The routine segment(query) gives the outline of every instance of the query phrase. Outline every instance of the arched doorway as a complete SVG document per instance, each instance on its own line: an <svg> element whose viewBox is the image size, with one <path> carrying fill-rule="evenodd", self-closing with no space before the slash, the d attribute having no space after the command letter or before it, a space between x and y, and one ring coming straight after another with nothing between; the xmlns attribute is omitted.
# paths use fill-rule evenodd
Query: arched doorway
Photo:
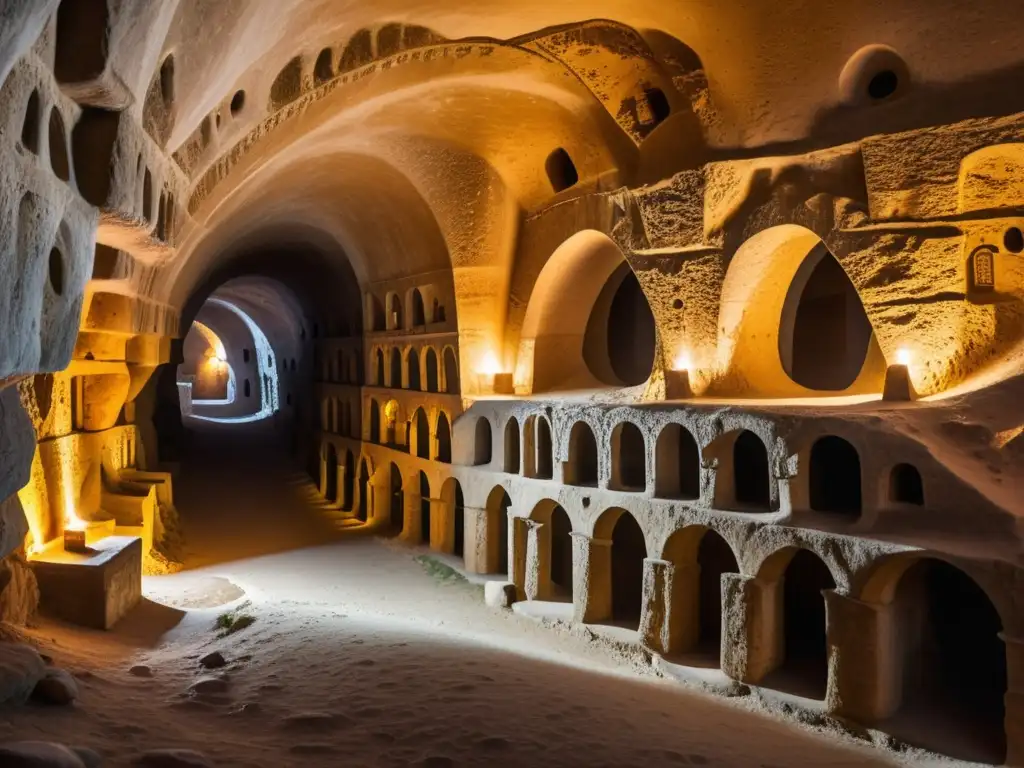
<svg viewBox="0 0 1024 768"><path fill-rule="evenodd" d="M771 508L771 494L768 455L765 445L756 434L748 430L744 430L737 436L733 446L733 463L734 497L738 508L765 511Z"/></svg>
<svg viewBox="0 0 1024 768"><path fill-rule="evenodd" d="M408 389L415 391L421 391L420 366L419 355L416 349L410 348L408 355Z"/></svg>
<svg viewBox="0 0 1024 768"><path fill-rule="evenodd" d="M474 466L481 466L490 464L492 459L492 432L490 422L486 417L478 417L475 425L474 446Z"/></svg>
<svg viewBox="0 0 1024 768"><path fill-rule="evenodd" d="M402 366L402 360L401 351L396 347L391 349L390 358L390 378L388 386L393 389L399 389L403 387Z"/></svg>
<svg viewBox="0 0 1024 768"><path fill-rule="evenodd" d="M426 390L431 393L435 393L439 392L439 367L437 355L433 348L428 348L425 357Z"/></svg>
<svg viewBox="0 0 1024 768"><path fill-rule="evenodd" d="M646 487L646 447L643 435L637 426L628 422L622 422L613 429L611 440L611 460L612 464L611 485L614 489L626 491L643 491Z"/></svg>
<svg viewBox="0 0 1024 768"><path fill-rule="evenodd" d="M940 560L924 558L909 567L900 578L894 594L893 606L902 693L901 708L885 729L909 743L959 759L999 765L1006 759L1005 697L1007 689L1007 657L1005 645L1000 636L1003 626L999 613L979 585L959 568Z"/></svg>
<svg viewBox="0 0 1024 768"><path fill-rule="evenodd" d="M520 459L521 455L520 444L520 430L519 423L515 417L510 417L506 423L504 434L504 472L511 474L519 474L520 470Z"/></svg>
<svg viewBox="0 0 1024 768"><path fill-rule="evenodd" d="M571 601L573 597L573 584L572 531L572 525L567 513L561 506L555 505L550 514L551 533L550 538L550 569L551 591L553 599L561 599Z"/></svg>
<svg viewBox="0 0 1024 768"><path fill-rule="evenodd" d="M390 325L390 330L399 330L404 329L402 305L400 298L397 294L391 294L389 303Z"/></svg>
<svg viewBox="0 0 1024 768"><path fill-rule="evenodd" d="M891 471L889 482L889 500L894 503L920 506L924 505L924 491L922 478L918 469L912 465L905 463L894 465Z"/></svg>
<svg viewBox="0 0 1024 768"><path fill-rule="evenodd" d="M359 486L359 501L357 518L364 522L368 520L368 511L371 505L371 500L369 497L371 487L370 482L370 475L365 457L360 461Z"/></svg>
<svg viewBox="0 0 1024 768"><path fill-rule="evenodd" d="M454 350L450 347L446 347L443 352L445 389L445 393L456 394L461 391L460 380L458 366Z"/></svg>
<svg viewBox="0 0 1024 768"><path fill-rule="evenodd" d="M739 567L732 549L722 536L713 530L708 530L701 539L697 555L697 562L699 569L699 622L697 648L700 655L717 660L717 666L721 666L722 608L722 576L727 573L739 573Z"/></svg>
<svg viewBox="0 0 1024 768"><path fill-rule="evenodd" d="M385 363L383 350L378 348L375 353L375 378L374 385L381 387L386 387L385 372Z"/></svg>
<svg viewBox="0 0 1024 768"><path fill-rule="evenodd" d="M370 432L369 437L370 442L377 444L381 444L381 420L380 407L378 403L375 399L371 399L369 405Z"/></svg>
<svg viewBox="0 0 1024 768"><path fill-rule="evenodd" d="M430 437L429 422L426 411L421 407L416 410L414 418L416 433L416 442L415 455L420 458L430 459Z"/></svg>
<svg viewBox="0 0 1024 768"><path fill-rule="evenodd" d="M570 485L587 486L598 486L598 457L597 442L591 427L585 422L577 422L572 428L570 433L568 458L565 482Z"/></svg>
<svg viewBox="0 0 1024 768"><path fill-rule="evenodd" d="M541 479L551 479L553 475L553 447L550 426L548 420L543 416L538 416L536 422L536 478Z"/></svg>
<svg viewBox="0 0 1024 768"><path fill-rule="evenodd" d="M656 443L655 460L655 495L660 498L687 500L694 500L700 498L700 451L693 436L684 426L677 424L668 424L662 430Z"/></svg>
<svg viewBox="0 0 1024 768"><path fill-rule="evenodd" d="M420 542L424 544L429 545L431 541L431 506L429 481L425 473L421 471L419 475L420 503Z"/></svg>
<svg viewBox="0 0 1024 768"><path fill-rule="evenodd" d="M401 533L404 528L404 494L402 477L396 464L391 463L389 469L389 522L396 533Z"/></svg>
<svg viewBox="0 0 1024 768"><path fill-rule="evenodd" d="M634 629L638 629L642 608L644 561L647 556L645 537L636 519L628 512L620 510L608 510L603 516L616 516L611 532L611 571L612 621ZM594 535L604 535L596 530ZM604 527L599 520L599 526Z"/></svg>
<svg viewBox="0 0 1024 768"><path fill-rule="evenodd" d="M465 533L465 519L463 491L459 482L454 478L447 478L442 487L441 494L443 518L438 527L443 531L443 539L439 544L442 551L450 552L459 557L463 557Z"/></svg>
<svg viewBox="0 0 1024 768"><path fill-rule="evenodd" d="M328 443L326 449L326 460L324 496L327 501L332 502L337 501L337 494L338 490L337 486L338 464L337 450L333 444Z"/></svg>
<svg viewBox="0 0 1024 768"><path fill-rule="evenodd" d="M858 451L849 442L837 436L829 435L816 440L811 450L809 466L809 485L810 507L814 511L838 514L854 518L859 517L862 508L861 471Z"/></svg>
<svg viewBox="0 0 1024 768"><path fill-rule="evenodd" d="M448 418L445 412L441 411L438 416L437 425L437 455L436 460L443 463L451 463L451 430Z"/></svg>
<svg viewBox="0 0 1024 768"><path fill-rule="evenodd" d="M351 510L354 502L355 478L355 470L353 453L347 449L345 456L344 491L343 508L346 510Z"/></svg>
<svg viewBox="0 0 1024 768"><path fill-rule="evenodd" d="M488 551L489 572L504 574L509 572L508 550L509 546L508 532L509 526L509 512L511 505L511 500L506 490L500 486L496 486L489 494L486 502Z"/></svg>
<svg viewBox="0 0 1024 768"><path fill-rule="evenodd" d="M825 699L828 677L828 653L824 591L834 589L835 583L828 567L815 553L799 548L792 556L782 575L783 625L783 659L781 665L763 682L767 686L817 700Z"/></svg>
<svg viewBox="0 0 1024 768"><path fill-rule="evenodd" d="M426 321L424 304L421 292L418 288L413 288L411 292L411 299L410 303L411 325L417 327L426 325Z"/></svg>

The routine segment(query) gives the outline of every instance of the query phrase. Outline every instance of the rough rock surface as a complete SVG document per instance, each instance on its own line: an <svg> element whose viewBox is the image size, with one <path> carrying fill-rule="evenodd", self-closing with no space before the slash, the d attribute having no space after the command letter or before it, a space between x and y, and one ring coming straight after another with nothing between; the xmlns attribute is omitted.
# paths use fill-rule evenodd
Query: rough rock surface
<svg viewBox="0 0 1024 768"><path fill-rule="evenodd" d="M145 752L131 763L136 768L212 768L213 764L201 753L189 750L162 749Z"/></svg>
<svg viewBox="0 0 1024 768"><path fill-rule="evenodd" d="M0 646L0 703L23 703L27 701L37 684L47 674L47 667L37 651L26 645L16 643L2 642Z"/></svg>
<svg viewBox="0 0 1024 768"><path fill-rule="evenodd" d="M21 555L15 553L0 561L0 621L16 625L24 625L33 617L38 607L40 597L36 577L26 561Z"/></svg>
<svg viewBox="0 0 1024 768"><path fill-rule="evenodd" d="M92 768L97 763L88 763L75 751L68 747L56 743L26 741L0 745L0 764L6 768Z"/></svg>
<svg viewBox="0 0 1024 768"><path fill-rule="evenodd" d="M218 669L224 667L227 663L223 655L219 651L215 651L199 659L199 664L206 669Z"/></svg>

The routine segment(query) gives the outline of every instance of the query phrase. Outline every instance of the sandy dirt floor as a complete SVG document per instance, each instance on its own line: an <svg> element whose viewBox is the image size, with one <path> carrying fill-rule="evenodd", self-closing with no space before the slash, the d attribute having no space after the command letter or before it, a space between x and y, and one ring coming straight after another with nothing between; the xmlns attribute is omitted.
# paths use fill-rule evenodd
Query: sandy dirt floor
<svg viewBox="0 0 1024 768"><path fill-rule="evenodd" d="M911 755L894 756L851 739L832 737L752 710L749 701L705 695L659 677L640 659L588 638L588 633L544 626L532 619L485 607L480 587L433 577L415 558L420 552L348 530L317 499L310 481L287 465L271 437L237 432L200 435L175 489L187 541L184 573L145 579L146 602L110 633L95 633L42 621L30 634L44 652L79 678L81 699L71 708L8 708L0 710L0 741L35 739L90 747L103 754L107 766L128 766L144 750L160 748L198 749L217 766L610 766L730 766L758 768L883 766L910 762ZM213 651L222 652L227 666L210 672L198 660ZM247 615L254 624L222 638L223 626Z"/></svg>

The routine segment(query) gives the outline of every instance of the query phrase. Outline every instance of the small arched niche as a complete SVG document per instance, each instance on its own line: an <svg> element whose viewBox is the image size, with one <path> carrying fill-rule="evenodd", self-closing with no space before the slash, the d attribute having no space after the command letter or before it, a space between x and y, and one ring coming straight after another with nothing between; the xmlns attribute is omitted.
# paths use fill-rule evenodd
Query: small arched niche
<svg viewBox="0 0 1024 768"><path fill-rule="evenodd" d="M629 422L622 422L613 429L611 437L611 487L616 490L629 491L644 491L646 487L646 447L643 434L637 426Z"/></svg>
<svg viewBox="0 0 1024 768"><path fill-rule="evenodd" d="M918 469L909 463L901 463L894 466L890 473L888 485L888 499L891 503L920 506L924 505L924 489L922 477Z"/></svg>
<svg viewBox="0 0 1024 768"><path fill-rule="evenodd" d="M505 426L504 437L504 472L511 474L519 474L520 470L521 455L520 444L520 428L518 420L514 417L510 417Z"/></svg>
<svg viewBox="0 0 1024 768"><path fill-rule="evenodd" d="M588 486L597 486L599 469L597 441L591 428L587 423L581 421L573 425L569 438L568 460L565 467L565 483L569 485Z"/></svg>
<svg viewBox="0 0 1024 768"><path fill-rule="evenodd" d="M655 495L660 498L687 500L694 500L700 498L700 454L698 446L692 434L680 424L669 424L664 427L657 440L655 452Z"/></svg>
<svg viewBox="0 0 1024 768"><path fill-rule="evenodd" d="M731 259L721 291L718 349L721 377L713 386L715 394L752 397L791 397L881 393L887 366L858 292L836 258L815 233L801 226L786 224L762 231L745 242Z"/></svg>
<svg viewBox="0 0 1024 768"><path fill-rule="evenodd" d="M515 374L517 391L539 392L631 386L643 383L650 376L655 354L655 327L653 315L638 281L618 246L604 234L593 230L585 230L569 238L550 257L538 276L529 299L521 334L520 354Z"/></svg>
<svg viewBox="0 0 1024 768"><path fill-rule="evenodd" d="M855 447L843 438L831 434L818 439L811 448L809 466L809 497L811 509L817 512L831 513L856 518L860 516L862 509L861 468L859 455Z"/></svg>
<svg viewBox="0 0 1024 768"><path fill-rule="evenodd" d="M490 422L486 417L481 417L476 420L474 440L474 465L479 466L491 464L492 454L492 431Z"/></svg>

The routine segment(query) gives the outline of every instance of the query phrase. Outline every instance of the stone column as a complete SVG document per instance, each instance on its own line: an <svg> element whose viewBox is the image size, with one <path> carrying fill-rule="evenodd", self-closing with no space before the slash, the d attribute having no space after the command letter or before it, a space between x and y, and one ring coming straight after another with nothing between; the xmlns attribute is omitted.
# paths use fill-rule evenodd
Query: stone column
<svg viewBox="0 0 1024 768"><path fill-rule="evenodd" d="M489 539L487 525L487 514L485 509L465 506L464 511L464 565L467 572L476 573L488 573L489 557L488 559Z"/></svg>
<svg viewBox="0 0 1024 768"><path fill-rule="evenodd" d="M387 522L390 518L390 507L391 497L389 472L385 469L378 469L370 479L374 487L373 499L374 503L368 514L369 521L382 521Z"/></svg>
<svg viewBox="0 0 1024 768"><path fill-rule="evenodd" d="M1007 749L1006 766L1014 768L1024 768L1024 638L1012 638L1003 633L1007 657L1007 678L1008 688L1005 698L1005 726Z"/></svg>
<svg viewBox="0 0 1024 768"><path fill-rule="evenodd" d="M345 466L343 462L339 462L336 469L336 501L335 506L339 509L344 509L346 500L344 496L346 471Z"/></svg>
<svg viewBox="0 0 1024 768"><path fill-rule="evenodd" d="M612 618L611 549L612 540L596 539L580 533L572 532L573 558L573 587L574 621L582 623L592 623Z"/></svg>
<svg viewBox="0 0 1024 768"><path fill-rule="evenodd" d="M515 586L517 594L517 599L521 600L525 599L525 590L527 554L527 532L526 519L513 515L510 509L506 520L509 528L508 542L509 546L508 557L509 561L510 579Z"/></svg>
<svg viewBox="0 0 1024 768"><path fill-rule="evenodd" d="M415 493L408 490L403 491L403 528L401 538L406 541L413 543L419 543L420 539L421 520L420 519L420 505L421 497L417 489Z"/></svg>
<svg viewBox="0 0 1024 768"><path fill-rule="evenodd" d="M526 598L530 600L547 600L550 596L551 583L550 576L550 527L535 520L526 520L526 537L525 590Z"/></svg>
<svg viewBox="0 0 1024 768"><path fill-rule="evenodd" d="M826 698L827 711L867 725L894 715L900 706L902 671L899 656L896 652L893 605L866 603L826 589L825 596L829 671Z"/></svg>
<svg viewBox="0 0 1024 768"><path fill-rule="evenodd" d="M672 609L674 566L670 561L646 558L644 562L642 610L638 632L642 642L645 646L658 653L668 653L671 647L670 628L670 618Z"/></svg>
<svg viewBox="0 0 1024 768"><path fill-rule="evenodd" d="M784 654L781 580L766 585L755 578L729 572L722 577L722 669L730 678L754 685L781 663Z"/></svg>

